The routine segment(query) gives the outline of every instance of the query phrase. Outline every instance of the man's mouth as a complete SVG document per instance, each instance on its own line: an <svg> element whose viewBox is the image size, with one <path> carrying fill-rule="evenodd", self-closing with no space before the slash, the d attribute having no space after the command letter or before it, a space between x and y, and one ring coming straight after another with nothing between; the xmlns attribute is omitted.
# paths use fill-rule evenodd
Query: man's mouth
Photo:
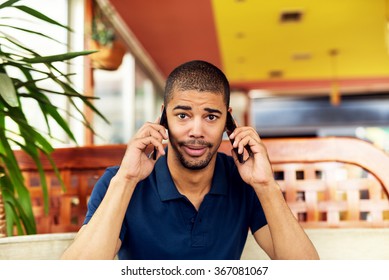
<svg viewBox="0 0 389 280"><path fill-rule="evenodd" d="M199 157L203 155L206 151L208 147L209 146L200 145L202 146L196 145L184 145L182 146L186 153L191 156L195 157Z"/></svg>

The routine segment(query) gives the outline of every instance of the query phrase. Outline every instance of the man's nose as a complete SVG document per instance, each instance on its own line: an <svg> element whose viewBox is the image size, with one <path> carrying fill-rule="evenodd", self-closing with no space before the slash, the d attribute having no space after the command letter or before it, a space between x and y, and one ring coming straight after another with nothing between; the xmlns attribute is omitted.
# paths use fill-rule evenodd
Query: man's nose
<svg viewBox="0 0 389 280"><path fill-rule="evenodd" d="M198 138L203 137L203 126L202 119L200 118L194 118L191 124L190 137Z"/></svg>

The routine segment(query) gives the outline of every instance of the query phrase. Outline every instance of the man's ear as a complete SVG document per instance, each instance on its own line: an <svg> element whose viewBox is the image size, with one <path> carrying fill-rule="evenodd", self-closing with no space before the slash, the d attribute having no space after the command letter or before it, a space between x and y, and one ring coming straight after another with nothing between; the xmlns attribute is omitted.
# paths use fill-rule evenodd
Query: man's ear
<svg viewBox="0 0 389 280"><path fill-rule="evenodd" d="M160 112L162 113L165 107L164 108L164 104L162 104L161 107L161 111Z"/></svg>

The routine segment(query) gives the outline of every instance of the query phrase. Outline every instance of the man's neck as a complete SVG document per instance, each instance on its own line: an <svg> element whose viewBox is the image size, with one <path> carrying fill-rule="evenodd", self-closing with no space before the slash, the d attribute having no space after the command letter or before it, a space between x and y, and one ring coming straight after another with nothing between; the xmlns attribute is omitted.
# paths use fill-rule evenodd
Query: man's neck
<svg viewBox="0 0 389 280"><path fill-rule="evenodd" d="M209 162L208 166L200 170L193 170L186 168L176 159L174 154L168 152L168 166L174 183L180 193L188 198L195 207L198 210L201 203L204 197L210 190L216 162L216 156Z"/></svg>

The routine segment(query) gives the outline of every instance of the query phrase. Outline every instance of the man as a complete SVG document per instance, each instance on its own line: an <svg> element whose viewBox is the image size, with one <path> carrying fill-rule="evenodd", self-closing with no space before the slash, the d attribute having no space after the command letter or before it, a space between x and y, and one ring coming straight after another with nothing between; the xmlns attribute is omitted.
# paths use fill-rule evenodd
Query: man
<svg viewBox="0 0 389 280"><path fill-rule="evenodd" d="M118 254L120 259L240 259L249 228L259 245L273 259L318 259L318 253L290 211L274 178L265 147L256 131L250 127L237 127L229 137L241 155L247 145L251 151L248 158L242 163L234 152L232 157L217 152L226 128L230 94L229 84L224 74L215 66L203 61L191 61L176 68L168 77L166 84L163 109L166 113L166 124L146 123L130 141L120 167L109 168L96 185L89 201L85 223L77 235L74 242L63 254L63 258L96 259L112 259ZM155 154L145 154L147 146L155 146ZM161 142L168 139L167 150Z"/></svg>

